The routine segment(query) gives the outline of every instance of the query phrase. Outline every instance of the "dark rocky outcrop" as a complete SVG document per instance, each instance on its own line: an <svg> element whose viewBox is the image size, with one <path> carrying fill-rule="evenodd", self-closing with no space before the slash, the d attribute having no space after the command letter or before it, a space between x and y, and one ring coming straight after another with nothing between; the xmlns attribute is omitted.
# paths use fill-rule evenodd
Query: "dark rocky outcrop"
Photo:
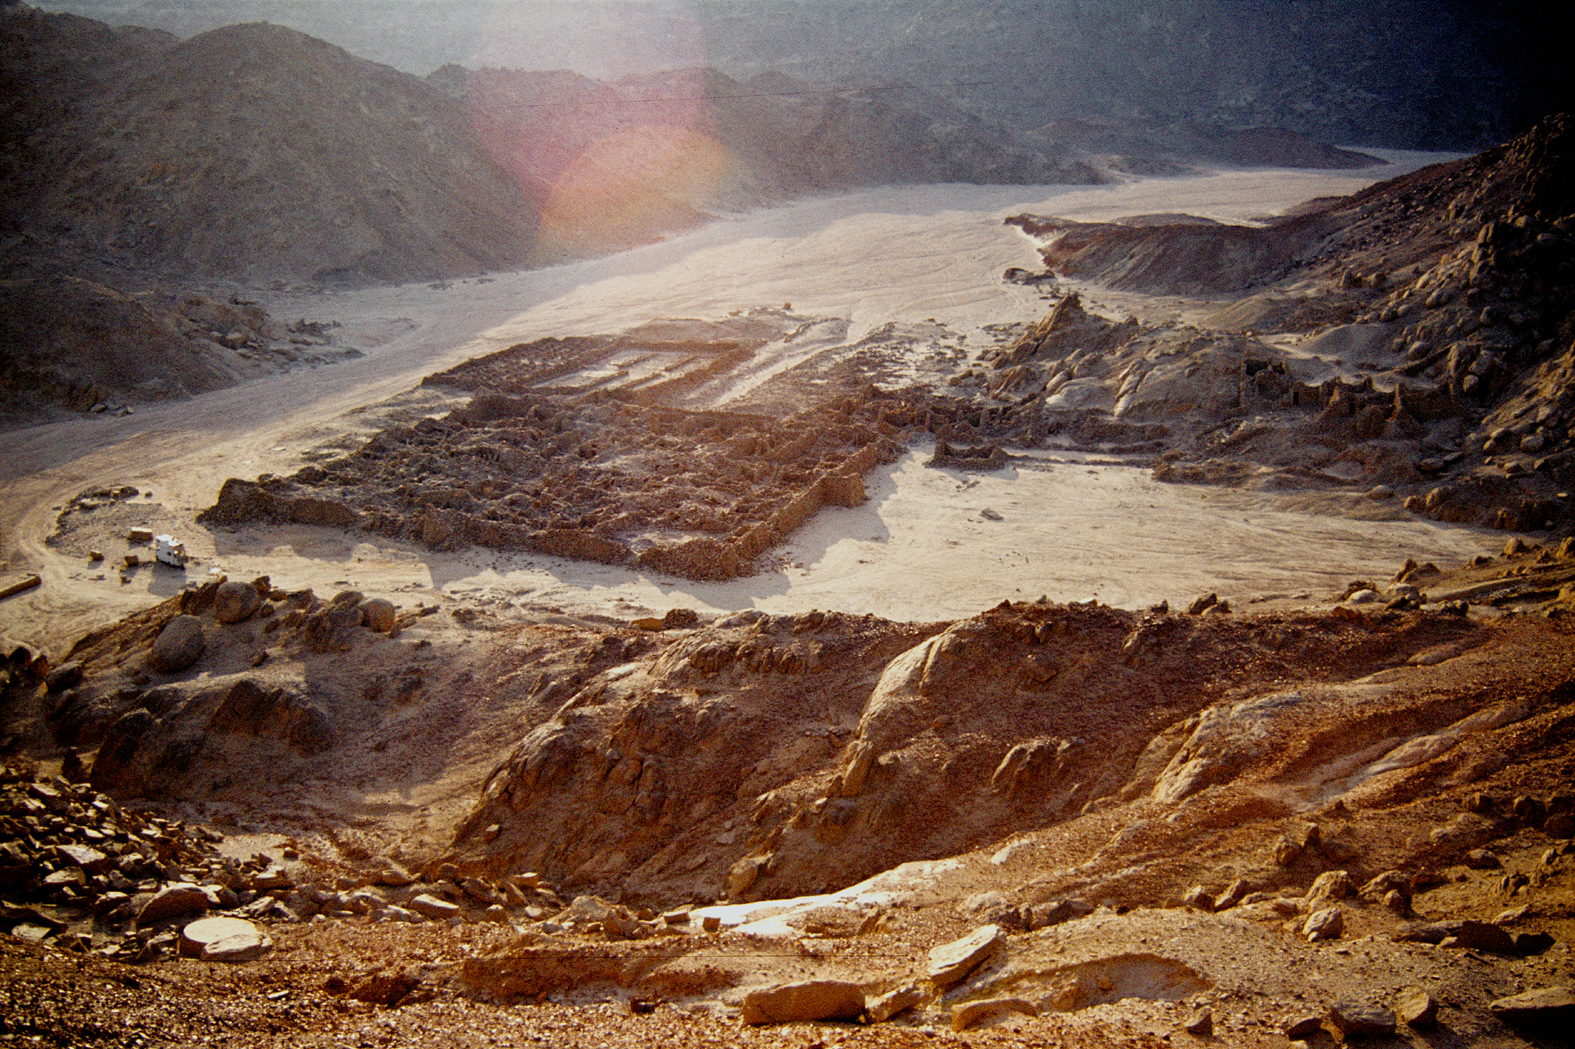
<svg viewBox="0 0 1575 1049"><path fill-rule="evenodd" d="M1075 295L1067 295L1037 326L988 360L993 370L963 379L1003 401L1026 398L1043 404L1041 431L1086 435L1088 424L1150 420L1168 427L1156 478L1185 483L1348 486L1439 520L1521 531L1566 530L1575 519L1567 492L1575 477L1575 329L1568 273L1575 267L1575 117L1552 117L1518 139L1469 159L1429 167L1260 225L1226 225L1179 216L1153 216L1090 224L1024 215L1007 220L1039 240L1050 273L1143 293L1241 296L1200 326L1119 324L1084 311ZM1302 335L1293 355L1265 337L1272 334Z"/></svg>

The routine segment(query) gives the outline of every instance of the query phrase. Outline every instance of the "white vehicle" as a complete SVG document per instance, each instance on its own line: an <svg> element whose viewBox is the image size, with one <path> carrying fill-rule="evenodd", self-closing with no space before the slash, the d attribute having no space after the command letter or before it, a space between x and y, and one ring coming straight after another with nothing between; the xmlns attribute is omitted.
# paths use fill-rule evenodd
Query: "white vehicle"
<svg viewBox="0 0 1575 1049"><path fill-rule="evenodd" d="M155 557L157 561L176 568L185 568L188 556L183 545L172 536L166 534L154 537Z"/></svg>

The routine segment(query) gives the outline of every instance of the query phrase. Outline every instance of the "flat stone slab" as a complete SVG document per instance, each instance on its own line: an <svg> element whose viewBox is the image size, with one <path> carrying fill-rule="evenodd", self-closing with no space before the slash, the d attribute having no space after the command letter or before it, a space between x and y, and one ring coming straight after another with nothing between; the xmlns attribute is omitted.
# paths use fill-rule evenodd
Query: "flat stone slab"
<svg viewBox="0 0 1575 1049"><path fill-rule="evenodd" d="M741 1016L744 1023L753 1025L824 1020L856 1020L865 1010L865 997L862 987L855 983L831 980L817 980L776 986L749 992L743 1002Z"/></svg>
<svg viewBox="0 0 1575 1049"><path fill-rule="evenodd" d="M947 987L960 981L994 953L1004 941L1005 935L998 925L990 924L981 927L961 939L932 948L928 956L927 976L939 987Z"/></svg>
<svg viewBox="0 0 1575 1049"><path fill-rule="evenodd" d="M1490 1003L1489 1009L1505 1023L1515 1026L1559 1026L1567 1032L1575 1022L1575 991L1569 987L1553 986L1530 990L1517 995L1496 1000Z"/></svg>
<svg viewBox="0 0 1575 1049"><path fill-rule="evenodd" d="M197 920L186 925L182 930L180 945L182 953L208 961L237 963L255 960L272 950L272 940L262 929L250 921L232 917L216 916Z"/></svg>
<svg viewBox="0 0 1575 1049"><path fill-rule="evenodd" d="M456 904L444 900L432 895L423 893L412 898L407 905L409 909L430 919L437 920L445 920L460 913L460 907Z"/></svg>

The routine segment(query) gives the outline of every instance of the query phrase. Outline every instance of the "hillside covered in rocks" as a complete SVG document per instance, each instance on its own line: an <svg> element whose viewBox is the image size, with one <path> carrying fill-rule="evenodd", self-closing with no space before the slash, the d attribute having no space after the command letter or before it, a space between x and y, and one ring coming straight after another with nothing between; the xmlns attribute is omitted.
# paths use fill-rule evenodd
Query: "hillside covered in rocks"
<svg viewBox="0 0 1575 1049"><path fill-rule="evenodd" d="M259 1045L398 1031L400 1044L429 1045L486 1027L501 1044L524 1045L566 1025L618 1045L651 1036L754 1044L751 1029L827 1034L804 1023L859 1020L854 1044L902 1045L949 1027L976 1045L1030 1045L1047 1037L1125 1046L1200 1036L1243 1047L1284 1040L1449 1038L1462 1045L1554 1045L1569 1010L1572 867L1570 596L1575 550L1559 549L1514 548L1464 567L1403 564L1392 581L1359 582L1311 607L1260 610L1208 599L1133 613L1092 603L1013 602L957 623L901 624L849 614L699 616L684 609L637 622L531 613L446 598L410 607L348 591L327 600L268 581L213 581L79 641L58 663L22 646L7 651L3 715L8 744L42 759L8 764L0 788L0 889L7 1032L81 1042L135 1023L158 1045L215 1023ZM81 992L101 985L117 1011L93 1017Z"/></svg>
<svg viewBox="0 0 1575 1049"><path fill-rule="evenodd" d="M0 281L0 310L6 318L0 329L0 420L22 422L47 417L53 408L81 412L128 414L144 403L185 397L291 369L329 363L360 355L358 350L334 345L333 324L299 319L285 326L256 304L232 295L229 302L193 291L174 295L151 291L128 293L69 275Z"/></svg>

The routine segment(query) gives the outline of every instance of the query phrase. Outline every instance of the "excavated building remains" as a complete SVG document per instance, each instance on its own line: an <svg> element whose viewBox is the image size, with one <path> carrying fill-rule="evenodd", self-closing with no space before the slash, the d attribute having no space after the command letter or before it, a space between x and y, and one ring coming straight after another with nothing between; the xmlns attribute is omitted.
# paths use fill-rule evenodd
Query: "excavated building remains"
<svg viewBox="0 0 1575 1049"><path fill-rule="evenodd" d="M578 397L539 391L537 382L497 379L468 364L428 382L489 389L446 416L380 432L353 454L304 468L289 479L227 480L215 505L198 518L205 523L281 520L359 528L447 549L466 544L633 565L695 579L725 579L749 572L754 559L828 505L855 506L865 501L863 475L898 454L886 414L907 412L903 401L871 390L777 418L729 411L693 411L661 404L659 389ZM512 348L482 360L490 370L565 348L557 339ZM663 385L700 381L707 367ZM710 347L724 365L734 349Z"/></svg>
<svg viewBox="0 0 1575 1049"><path fill-rule="evenodd" d="M1035 445L1057 428L1023 406L942 393L923 387L881 388L859 362L841 362L826 375L814 357L757 387L743 409L686 407L697 391L743 371L766 340L763 336L674 341L629 334L614 337L548 338L517 345L426 378L424 386L472 394L467 404L442 416L380 430L353 452L326 458L285 478L229 479L199 522L232 526L251 521L292 522L363 530L445 549L474 545L640 567L693 579L725 579L752 573L760 557L827 506L859 506L866 500L864 477L922 435L938 439L936 466L993 470L1008 461L1003 445ZM1152 438L1149 428L1117 425L1103 428ZM819 395L808 406L792 410L807 389Z"/></svg>
<svg viewBox="0 0 1575 1049"><path fill-rule="evenodd" d="M646 342L641 334L543 339L470 362L425 381L474 394L465 409L377 435L356 452L280 478L229 481L203 521L282 520L355 527L447 548L467 543L647 567L694 579L724 579L754 571L755 559L825 506L861 504L864 474L916 440L934 438L933 467L995 470L1011 461L1012 449L1075 446L1149 463L1158 480L1349 493L1443 520L1520 531L1565 530L1575 523L1574 370L1567 275L1575 249L1563 184L1539 173L1569 166L1569 120L1557 117L1511 145L1470 160L1423 170L1266 227L1140 223L1078 228L1055 220L1012 219L1050 242L1043 252L1054 273L1149 292L1251 290L1201 326L1110 319L1070 290L1039 323L994 347L943 385L904 385L854 351L832 367L813 358L763 383L742 407L706 408L696 394L745 372L766 335ZM1331 286L1310 292L1279 291L1280 283L1313 279Z"/></svg>

